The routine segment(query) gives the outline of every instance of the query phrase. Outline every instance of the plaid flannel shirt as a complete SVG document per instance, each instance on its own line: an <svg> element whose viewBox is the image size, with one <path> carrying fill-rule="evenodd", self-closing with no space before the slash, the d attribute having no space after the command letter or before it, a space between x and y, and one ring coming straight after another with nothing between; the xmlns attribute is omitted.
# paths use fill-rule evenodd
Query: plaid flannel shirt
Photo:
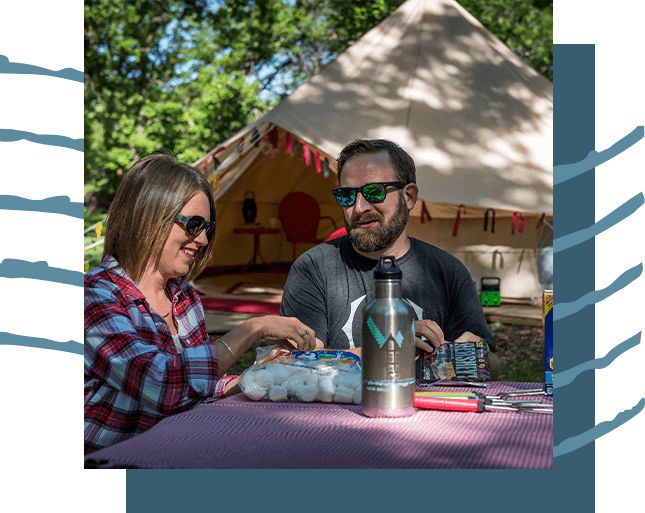
<svg viewBox="0 0 645 513"><path fill-rule="evenodd" d="M226 376L218 380L217 352L207 335L202 304L197 293L188 283L169 279L168 286L183 351L178 351L166 321L153 310L144 296L114 258L109 255L94 269L85 274L85 332L84 355L85 385L85 454L129 438L150 428L164 417L187 410L206 399L223 395L224 387L234 376Z"/></svg>

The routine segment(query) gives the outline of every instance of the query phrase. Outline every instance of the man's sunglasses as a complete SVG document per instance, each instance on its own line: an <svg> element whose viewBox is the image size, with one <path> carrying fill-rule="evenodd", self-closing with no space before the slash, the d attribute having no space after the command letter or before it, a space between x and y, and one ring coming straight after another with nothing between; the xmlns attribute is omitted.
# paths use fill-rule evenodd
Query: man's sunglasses
<svg viewBox="0 0 645 513"><path fill-rule="evenodd" d="M342 207L351 207L355 202L359 191L367 201L371 203L379 203L384 201L387 195L386 188L389 186L394 186L400 188L404 188L407 184L406 182L396 181L391 182L384 182L368 184L361 187L345 187L336 189L332 191L338 204Z"/></svg>
<svg viewBox="0 0 645 513"><path fill-rule="evenodd" d="M183 225L188 234L196 238L205 228L207 238L210 239L215 227L215 222L207 222L202 216L196 216L188 217L178 213L174 220Z"/></svg>

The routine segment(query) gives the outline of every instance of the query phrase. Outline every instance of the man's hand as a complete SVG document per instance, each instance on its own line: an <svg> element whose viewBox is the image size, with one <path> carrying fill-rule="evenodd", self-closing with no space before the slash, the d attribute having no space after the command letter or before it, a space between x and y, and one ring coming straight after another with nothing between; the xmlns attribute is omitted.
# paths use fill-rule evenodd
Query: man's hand
<svg viewBox="0 0 645 513"><path fill-rule="evenodd" d="M468 332L465 332L459 337L454 341L455 343L462 342L475 342L479 341L482 337L477 336L472 333L467 331Z"/></svg>
<svg viewBox="0 0 645 513"><path fill-rule="evenodd" d="M444 335L443 332L436 322L427 319L423 320L415 320L415 337L416 347L424 351L431 353L435 347L439 347L445 343ZM420 338L425 336L425 341Z"/></svg>

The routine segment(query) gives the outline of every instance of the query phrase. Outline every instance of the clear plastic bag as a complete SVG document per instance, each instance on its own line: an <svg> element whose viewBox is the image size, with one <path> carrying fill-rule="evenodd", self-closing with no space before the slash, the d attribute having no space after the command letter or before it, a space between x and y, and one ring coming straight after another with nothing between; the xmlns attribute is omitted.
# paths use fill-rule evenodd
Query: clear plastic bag
<svg viewBox="0 0 645 513"><path fill-rule="evenodd" d="M247 398L257 401L261 400L270 401L331 402L361 404L361 362L358 356L350 352L334 350L326 350L302 352L291 352L275 346L257 348L256 363L243 372L239 381L242 391Z"/></svg>

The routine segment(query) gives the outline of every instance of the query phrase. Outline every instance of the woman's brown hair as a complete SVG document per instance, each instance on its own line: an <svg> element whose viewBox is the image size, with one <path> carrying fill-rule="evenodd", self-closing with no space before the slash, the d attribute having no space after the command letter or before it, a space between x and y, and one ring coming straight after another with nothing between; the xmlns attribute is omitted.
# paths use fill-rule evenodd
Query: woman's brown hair
<svg viewBox="0 0 645 513"><path fill-rule="evenodd" d="M209 201L211 221L216 222L216 212L212 189L206 177L197 169L179 162L173 157L163 154L157 154L142 158L134 164L126 174L109 209L106 223L105 242L103 256L112 255L136 284L150 264L156 270L161 257L161 252L170 233L176 216L195 193L199 191L204 192ZM214 250L216 228L207 245L200 248L196 254L189 271L183 279L190 280L198 276L210 259Z"/></svg>

